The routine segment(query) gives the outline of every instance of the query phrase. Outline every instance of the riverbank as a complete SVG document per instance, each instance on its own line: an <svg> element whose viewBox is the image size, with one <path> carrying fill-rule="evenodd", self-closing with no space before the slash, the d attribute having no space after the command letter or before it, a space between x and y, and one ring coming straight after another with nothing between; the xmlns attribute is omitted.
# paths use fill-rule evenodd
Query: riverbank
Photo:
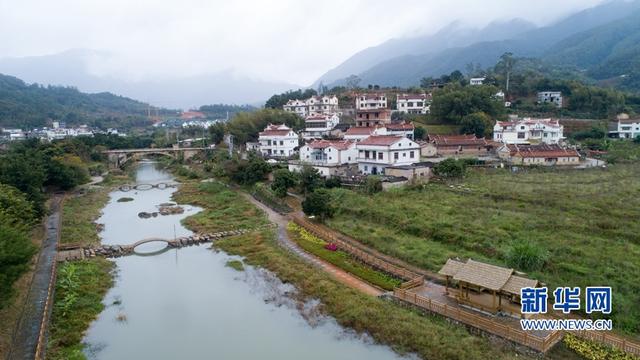
<svg viewBox="0 0 640 360"><path fill-rule="evenodd" d="M366 333L379 343L388 345L401 354L415 353L424 358L461 359L492 358L496 359L523 358L527 356L517 355L509 348L480 337L473 336L464 328L450 324L441 318L423 315L381 299L367 295L343 285L329 275L310 266L278 245L274 230L266 229L246 235L224 239L213 245L229 254L243 256L248 264L264 268L276 274L283 282L293 284L298 290L299 300L317 299L321 301L323 312L335 318L340 325L350 328L361 334ZM184 220L185 225L195 231L215 231L236 227L243 227L247 224L266 224L266 217L241 196L221 183L185 183L173 197L180 202L188 202L203 207L203 211Z"/></svg>
<svg viewBox="0 0 640 360"><path fill-rule="evenodd" d="M101 257L72 263L65 263L58 267L54 303L49 330L47 353L47 359L84 359L82 340L84 334L91 323L105 307L102 301L106 293L113 285L114 263ZM89 187L79 194L70 196L64 203L62 211L60 244L77 244L83 246L100 244L100 226L94 222L100 217L102 209L109 200L109 193L115 185L131 181L132 173L127 175L115 176L107 176L101 184Z"/></svg>

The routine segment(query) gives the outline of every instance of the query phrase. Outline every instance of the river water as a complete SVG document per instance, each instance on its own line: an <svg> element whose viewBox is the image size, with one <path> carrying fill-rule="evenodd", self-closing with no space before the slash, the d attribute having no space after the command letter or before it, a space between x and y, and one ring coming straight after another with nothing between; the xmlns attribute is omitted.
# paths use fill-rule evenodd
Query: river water
<svg viewBox="0 0 640 360"><path fill-rule="evenodd" d="M296 290L264 270L245 266L245 271L237 271L226 266L227 261L238 258L211 250L208 244L166 251L154 256L131 256L115 259L117 270L115 285L107 294L104 300L106 308L92 324L84 339L87 346L85 352L89 358L105 360L144 359L274 359L282 360L295 359L398 359L397 355L387 347L372 344L368 339L357 336L337 325L333 319L317 314L315 303L297 304L285 294ZM182 219L197 212L198 208L186 206L184 214L142 219L136 215L143 211L150 212L157 211L157 205L170 201L174 188L127 192L113 191L98 222L106 225L101 235L103 244L128 244L149 237L171 238L191 234L179 223ZM142 162L137 171L137 183L172 182L170 174L157 168L153 162ZM162 243L148 243L145 252L163 247ZM129 202L116 202L121 196L135 199Z"/></svg>

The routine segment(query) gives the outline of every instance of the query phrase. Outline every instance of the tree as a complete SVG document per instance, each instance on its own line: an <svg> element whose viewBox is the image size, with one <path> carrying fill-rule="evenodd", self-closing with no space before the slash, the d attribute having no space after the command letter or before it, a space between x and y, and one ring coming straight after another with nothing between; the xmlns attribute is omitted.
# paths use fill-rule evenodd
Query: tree
<svg viewBox="0 0 640 360"><path fill-rule="evenodd" d="M493 123L489 116L483 112L475 112L477 113L470 114L463 117L460 123L461 124L460 133L463 134L474 134L478 137L491 136Z"/></svg>
<svg viewBox="0 0 640 360"><path fill-rule="evenodd" d="M319 188L323 186L323 181L321 176L317 169L305 164L299 174L299 183L300 189L304 194L308 194Z"/></svg>
<svg viewBox="0 0 640 360"><path fill-rule="evenodd" d="M274 95L270 98L269 98L265 104L265 108L276 109L281 109L289 100L300 99L300 100L309 98L318 94L315 89L307 89L303 90L299 89L295 91L288 91L284 93Z"/></svg>
<svg viewBox="0 0 640 360"><path fill-rule="evenodd" d="M358 86L361 81L361 80L358 76L354 75L351 75L345 79L345 82L348 88L352 90L358 88Z"/></svg>
<svg viewBox="0 0 640 360"><path fill-rule="evenodd" d="M501 118L505 113L504 104L494 96L499 89L491 85L472 86L448 85L443 89L434 93L431 108L431 117L446 123L456 124L460 124L462 119L466 116L473 113L482 112L492 118Z"/></svg>
<svg viewBox="0 0 640 360"><path fill-rule="evenodd" d="M325 219L333 216L335 209L331 203L331 193L326 189L316 189L308 195L302 203L302 207L305 214L309 216L315 216L319 217L321 221Z"/></svg>
<svg viewBox="0 0 640 360"><path fill-rule="evenodd" d="M377 176L367 176L363 188L364 192L370 195L377 193L383 190L381 177Z"/></svg>
<svg viewBox="0 0 640 360"><path fill-rule="evenodd" d="M263 109L261 110L249 113L244 112L236 114L231 121L226 124L226 129L229 134L233 135L236 142L241 143L245 143L248 141L257 141L259 132L263 130L269 123L276 124L284 124L296 130L304 128L304 120L296 114L281 110L269 109Z"/></svg>
<svg viewBox="0 0 640 360"><path fill-rule="evenodd" d="M216 123L210 126L208 130L209 130L209 132L210 138L212 143L216 145L223 141L225 132L225 127L223 123L221 122L216 122Z"/></svg>
<svg viewBox="0 0 640 360"><path fill-rule="evenodd" d="M424 77L420 79L420 87L426 89L430 88L434 82L434 81L433 77Z"/></svg>
<svg viewBox="0 0 640 360"><path fill-rule="evenodd" d="M270 170L270 167L265 160L257 156L250 156L249 160L242 160L238 162L231 160L225 164L225 170L235 182L244 185L251 185L256 183L265 179Z"/></svg>
<svg viewBox="0 0 640 360"><path fill-rule="evenodd" d="M462 160L457 160L452 158L448 158L443 161L436 164L433 169L434 173L439 176L449 178L456 178L463 177L466 171L466 163Z"/></svg>
<svg viewBox="0 0 640 360"><path fill-rule="evenodd" d="M414 139L419 140L424 138L426 134L426 130L422 127L418 126L419 127L415 127L414 132Z"/></svg>
<svg viewBox="0 0 640 360"><path fill-rule="evenodd" d="M273 173L274 177L274 180L270 188L276 193L276 195L282 198L286 197L288 189L296 185L297 181L296 175L286 169L278 169Z"/></svg>
<svg viewBox="0 0 640 360"><path fill-rule="evenodd" d="M14 187L0 183L0 218L4 219L7 224L16 227L26 227L34 224L38 217L32 203L28 200L24 194Z"/></svg>
<svg viewBox="0 0 640 360"><path fill-rule="evenodd" d="M505 94L509 94L510 76L516 61L513 56L513 53L507 52L501 56L496 68L501 70L505 77Z"/></svg>

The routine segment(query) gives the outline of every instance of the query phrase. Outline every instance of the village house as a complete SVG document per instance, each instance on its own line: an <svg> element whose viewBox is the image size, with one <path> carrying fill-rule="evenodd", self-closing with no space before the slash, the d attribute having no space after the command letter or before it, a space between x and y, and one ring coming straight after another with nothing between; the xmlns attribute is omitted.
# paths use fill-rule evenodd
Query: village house
<svg viewBox="0 0 640 360"><path fill-rule="evenodd" d="M541 119L523 118L504 122L502 121L497 121L493 130L493 141L509 144L522 144L539 143L556 144L564 140L563 127L557 119Z"/></svg>
<svg viewBox="0 0 640 360"><path fill-rule="evenodd" d="M478 77L476 78L471 78L469 83L473 86L479 85L483 85L484 82L486 78L484 77Z"/></svg>
<svg viewBox="0 0 640 360"><path fill-rule="evenodd" d="M561 92L557 91L543 91L537 93L538 103L542 104L546 103L550 103L555 105L556 107L561 108L563 104L563 102Z"/></svg>
<svg viewBox="0 0 640 360"><path fill-rule="evenodd" d="M387 109L387 96L383 93L366 93L362 94L356 94L356 111L362 110L381 109Z"/></svg>
<svg viewBox="0 0 640 360"><path fill-rule="evenodd" d="M310 115L305 118L305 130L302 135L304 139L321 138L324 136L329 136L332 129L338 124L340 120L339 116L335 113L331 114L320 114Z"/></svg>
<svg viewBox="0 0 640 360"><path fill-rule="evenodd" d="M259 133L260 153L266 157L289 157L295 154L296 149L299 144L299 139L298 134L284 124L269 124L263 131Z"/></svg>
<svg viewBox="0 0 640 360"><path fill-rule="evenodd" d="M616 119L617 123L614 131L610 131L610 135L617 138L626 139L634 139L640 136L640 117L630 118L628 114L625 113L617 115Z"/></svg>
<svg viewBox="0 0 640 360"><path fill-rule="evenodd" d="M433 162L418 162L408 165L399 165L389 166L385 168L385 175L406 178L408 182L414 183L427 182L432 175Z"/></svg>
<svg viewBox="0 0 640 360"><path fill-rule="evenodd" d="M380 109L358 110L356 114L356 126L361 127L369 127L379 125L385 125L391 123L391 111L388 109L384 109Z"/></svg>
<svg viewBox="0 0 640 360"><path fill-rule="evenodd" d="M344 134L344 140L353 140L358 142L367 138L374 135L387 135L387 129L382 126L373 126L369 127L350 127Z"/></svg>
<svg viewBox="0 0 640 360"><path fill-rule="evenodd" d="M182 120L204 119L207 116L203 113L198 111L190 110L191 111L186 111L181 113L180 118Z"/></svg>
<svg viewBox="0 0 640 360"><path fill-rule="evenodd" d="M342 175L350 168L348 164L356 164L357 156L356 142L352 140L314 140L300 148L299 161L291 161L289 164L289 171L300 171L304 165L309 165L315 168L322 176L326 177Z"/></svg>
<svg viewBox="0 0 640 360"><path fill-rule="evenodd" d="M338 98L335 96L313 96L305 100L293 99L288 101L283 107L284 111L295 113L304 118L311 115L329 114L338 113L339 111L339 107Z"/></svg>
<svg viewBox="0 0 640 360"><path fill-rule="evenodd" d="M429 135L428 140L425 144L421 145L421 156L429 157L442 156L461 155L480 156L487 155L493 152L494 148L494 144L483 138L477 138L474 134L468 135Z"/></svg>
<svg viewBox="0 0 640 360"><path fill-rule="evenodd" d="M543 144L529 145L506 144L499 148L497 152L499 157L504 160L513 165L542 165L546 166L561 165L580 165L580 155L576 150L564 148L557 144Z"/></svg>
<svg viewBox="0 0 640 360"><path fill-rule="evenodd" d="M402 136L412 140L414 139L414 133L415 127L413 123L391 123L386 125L385 124L386 131L388 135L393 135Z"/></svg>
<svg viewBox="0 0 640 360"><path fill-rule="evenodd" d="M360 141L356 145L358 152L357 160L358 164L358 170L364 174L384 174L386 167L390 166L409 165L420 161L420 148L418 144L411 140L405 137L390 135L376 135Z"/></svg>
<svg viewBox="0 0 640 360"><path fill-rule="evenodd" d="M431 96L424 93L422 94L398 94L397 96L396 107L398 112L412 114L425 114L429 113L429 103Z"/></svg>

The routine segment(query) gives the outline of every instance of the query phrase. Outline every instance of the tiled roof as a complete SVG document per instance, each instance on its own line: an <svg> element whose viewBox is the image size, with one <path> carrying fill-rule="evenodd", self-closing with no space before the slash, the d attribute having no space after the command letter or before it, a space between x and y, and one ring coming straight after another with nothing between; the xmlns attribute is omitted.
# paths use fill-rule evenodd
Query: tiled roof
<svg viewBox="0 0 640 360"><path fill-rule="evenodd" d="M370 135L374 133L375 127L350 127L345 133L345 135Z"/></svg>
<svg viewBox="0 0 640 360"><path fill-rule="evenodd" d="M479 262L469 259L466 263L453 277L454 280L461 281L480 286L490 290L500 290L507 282L513 273L513 269L505 268L485 263Z"/></svg>
<svg viewBox="0 0 640 360"><path fill-rule="evenodd" d="M259 136L284 136L288 134L291 130L292 129L283 124L269 124L265 129L265 130L259 133Z"/></svg>
<svg viewBox="0 0 640 360"><path fill-rule="evenodd" d="M450 146L473 145L484 146L488 145L487 139L481 138L477 138L472 134L470 135L429 135L429 141L433 143L437 146Z"/></svg>
<svg viewBox="0 0 640 360"><path fill-rule="evenodd" d="M389 130L401 131L404 130L414 130L415 128L413 124L414 123L399 123L393 124L394 123L385 125L385 127Z"/></svg>
<svg viewBox="0 0 640 360"><path fill-rule="evenodd" d="M576 150L563 148L556 144L543 144L531 145L526 145L508 144L506 145L509 150L511 156L527 158L556 157L579 157L579 154Z"/></svg>
<svg viewBox="0 0 640 360"><path fill-rule="evenodd" d="M339 150L345 150L352 146L352 145L356 143L351 140L315 140L308 144L308 146L314 149L322 149L330 147L333 147Z"/></svg>
<svg viewBox="0 0 640 360"><path fill-rule="evenodd" d="M413 99L422 100L426 100L427 98L427 94L398 94L397 97L398 100L406 100Z"/></svg>
<svg viewBox="0 0 640 360"><path fill-rule="evenodd" d="M379 135L377 136L371 136L359 142L358 145L370 145L389 146L399 141L404 139L409 140L402 136L390 135Z"/></svg>

